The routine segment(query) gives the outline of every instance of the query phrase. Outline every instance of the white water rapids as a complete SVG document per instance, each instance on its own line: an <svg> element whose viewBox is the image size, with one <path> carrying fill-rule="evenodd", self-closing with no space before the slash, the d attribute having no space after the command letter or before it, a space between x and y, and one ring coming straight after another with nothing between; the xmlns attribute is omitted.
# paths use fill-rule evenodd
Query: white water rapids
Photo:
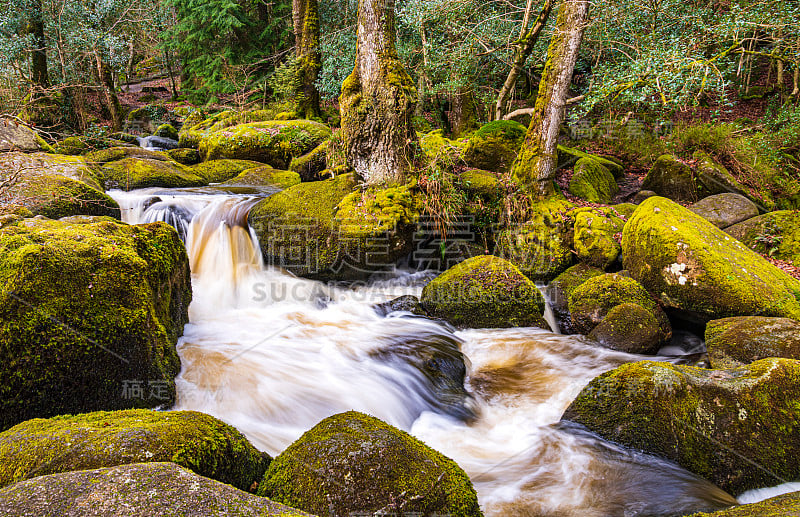
<svg viewBox="0 0 800 517"><path fill-rule="evenodd" d="M486 516L540 515L579 516L677 515L734 504L734 500L714 486L669 463L615 446L571 425L558 424L563 411L592 378L623 363L643 358L601 348L575 336L562 336L538 329L471 330L455 332L433 321L405 314L379 315L371 306L405 294L419 295L431 273L397 273L370 284L351 288L335 288L264 266L258 244L246 224L247 213L258 198L219 190L170 191L151 189L129 193L112 192L129 224L167 220L185 237L193 274L193 300L188 324L178 346L183 368L177 380L178 400L174 409L198 410L216 416L241 430L259 448L274 456L325 417L351 409L366 412L407 431L454 460L470 475ZM400 350L409 343L432 344L457 342L467 360L467 388L473 399L461 408L442 400L422 370ZM457 418L470 410L477 416L473 419Z"/></svg>

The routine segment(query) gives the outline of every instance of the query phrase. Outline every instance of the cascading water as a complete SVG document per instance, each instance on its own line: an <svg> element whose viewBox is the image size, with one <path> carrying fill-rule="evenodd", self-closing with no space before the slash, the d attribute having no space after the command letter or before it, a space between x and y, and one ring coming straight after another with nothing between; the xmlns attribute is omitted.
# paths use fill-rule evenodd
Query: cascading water
<svg viewBox="0 0 800 517"><path fill-rule="evenodd" d="M150 189L145 191L110 193L121 205L125 222L167 221L181 231L192 263L194 297L188 324L178 346L183 368L177 380L178 398L176 408L207 412L237 427L258 447L275 456L324 417L355 408L408 431L456 461L471 476L486 516L515 515L674 515L736 504L727 493L668 462L616 447L580 429L558 422L565 408L591 379L607 370L642 357L602 349L574 336L562 336L538 329L471 330L456 332L436 322L398 312L383 318L372 306L404 294L418 295L432 274L399 272L365 286L345 290L302 279L263 265L260 250L246 223L247 213L258 198L251 195ZM452 370L466 355L468 395L461 386L430 373L423 358L432 353Z"/></svg>

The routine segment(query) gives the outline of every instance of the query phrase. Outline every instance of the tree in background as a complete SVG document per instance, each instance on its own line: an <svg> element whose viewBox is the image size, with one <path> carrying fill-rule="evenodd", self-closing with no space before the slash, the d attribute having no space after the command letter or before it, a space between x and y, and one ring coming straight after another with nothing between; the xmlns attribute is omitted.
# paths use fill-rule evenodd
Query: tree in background
<svg viewBox="0 0 800 517"><path fill-rule="evenodd" d="M568 94L583 35L588 19L588 2L584 0L563 0L560 8L555 32L550 43L547 60L540 84L533 115L521 150L513 167L513 175L531 194L543 197L554 192L553 180L556 172L558 138L565 111Z"/></svg>
<svg viewBox="0 0 800 517"><path fill-rule="evenodd" d="M402 183L407 172L411 170L417 137L411 120L416 102L416 90L413 81L404 68L396 51L395 12L394 0L360 0L358 12L357 47L355 69L343 83L340 104L342 132L346 146L348 162L366 184Z"/></svg>
<svg viewBox="0 0 800 517"><path fill-rule="evenodd" d="M297 104L297 111L306 118L318 117L320 113L320 98L316 83L322 65L320 51L320 27L319 10L317 0L293 0L293 21L295 40L295 53L297 61L298 86L295 96Z"/></svg>

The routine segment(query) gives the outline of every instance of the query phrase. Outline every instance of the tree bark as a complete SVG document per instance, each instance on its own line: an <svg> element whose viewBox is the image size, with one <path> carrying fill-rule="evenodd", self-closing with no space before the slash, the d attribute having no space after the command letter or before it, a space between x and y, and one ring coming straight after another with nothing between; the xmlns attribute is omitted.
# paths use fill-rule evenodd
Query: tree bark
<svg viewBox="0 0 800 517"><path fill-rule="evenodd" d="M523 28L514 55L513 65L498 95L493 120L501 120L506 113L511 94L516 84L519 75L528 59L549 16L553 6L554 0L546 0L537 18L531 27L527 27L531 14L533 0L528 0L523 23Z"/></svg>
<svg viewBox="0 0 800 517"><path fill-rule="evenodd" d="M555 32L549 45L547 61L542 76L532 118L524 143L512 170L515 178L534 196L544 197L554 192L553 179L556 173L558 136L565 110L568 93L588 15L588 0L564 0L560 8Z"/></svg>
<svg viewBox="0 0 800 517"><path fill-rule="evenodd" d="M320 30L318 4L318 0L293 0L293 20L296 48L296 55L298 62L298 89L296 93L297 111L306 118L319 117L320 113L320 96L315 84L322 66L319 46Z"/></svg>
<svg viewBox="0 0 800 517"><path fill-rule="evenodd" d="M106 102L112 121L113 129L119 132L122 128L122 107L116 94L112 71L110 67L102 58L101 52L99 50L95 52L96 63L98 75L103 86Z"/></svg>
<svg viewBox="0 0 800 517"><path fill-rule="evenodd" d="M47 58L45 31L41 0L36 0L33 6L31 16L29 20L28 33L33 36L32 67L32 80L38 86L44 89L50 87Z"/></svg>
<svg viewBox="0 0 800 517"><path fill-rule="evenodd" d="M348 162L366 184L401 184L412 169L417 137L411 120L417 98L417 92L412 79L403 67L395 48L395 0L359 0L356 65L353 71L343 84L340 102L342 134L346 145Z"/></svg>
<svg viewBox="0 0 800 517"><path fill-rule="evenodd" d="M451 137L455 139L463 137L467 133L478 128L477 120L478 114L475 99L472 91L462 87L452 96L451 107Z"/></svg>

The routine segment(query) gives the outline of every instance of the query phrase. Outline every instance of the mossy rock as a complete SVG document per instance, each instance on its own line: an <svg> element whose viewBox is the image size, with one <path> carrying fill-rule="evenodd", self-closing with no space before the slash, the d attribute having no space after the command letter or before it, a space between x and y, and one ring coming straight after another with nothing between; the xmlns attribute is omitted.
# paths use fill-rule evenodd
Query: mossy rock
<svg viewBox="0 0 800 517"><path fill-rule="evenodd" d="M594 340L607 347L632 354L645 354L654 355L660 347L669 341L669 334L665 334L662 324L652 312L635 303L624 303L611 308L605 318L587 335L590 339Z"/></svg>
<svg viewBox="0 0 800 517"><path fill-rule="evenodd" d="M689 517L792 517L800 515L800 492L793 492L768 499L757 503L745 504L710 513L695 513Z"/></svg>
<svg viewBox="0 0 800 517"><path fill-rule="evenodd" d="M583 263L580 263L569 268L552 280L547 287L547 292L552 308L560 327L561 331L566 334L577 334L578 332L573 328L568 306L570 296L575 289L589 279L598 276L605 274L602 269L596 268Z"/></svg>
<svg viewBox="0 0 800 517"><path fill-rule="evenodd" d="M706 327L705 340L711 366L717 368L731 368L766 358L773 357L800 359L800 322L790 319L755 316L726 318L710 321Z"/></svg>
<svg viewBox="0 0 800 517"><path fill-rule="evenodd" d="M128 158L138 158L161 161L170 161L167 153L148 150L140 147L112 147L107 149L92 152L85 155L84 158L88 163L101 165L110 162L119 161Z"/></svg>
<svg viewBox="0 0 800 517"><path fill-rule="evenodd" d="M527 130L525 126L517 122L501 120L488 123L476 131L469 137L464 154L464 160L470 167L500 173L505 173L509 172L525 138Z"/></svg>
<svg viewBox="0 0 800 517"><path fill-rule="evenodd" d="M181 164L190 166L192 165L196 165L201 162L201 159L199 153L196 149L182 148L174 149L166 151L167 156L172 160Z"/></svg>
<svg viewBox="0 0 800 517"><path fill-rule="evenodd" d="M610 171L616 181L624 176L624 166L618 160L591 154L572 148L558 145L558 167L568 167L576 163L583 158L587 158L596 161Z"/></svg>
<svg viewBox="0 0 800 517"><path fill-rule="evenodd" d="M696 184L694 173L691 168L672 155L661 155L655 162L642 183L642 189L655 192L659 195L679 202L696 202L700 197Z"/></svg>
<svg viewBox="0 0 800 517"><path fill-rule="evenodd" d="M726 317L755 315L785 317L800 319L800 283L704 219L685 208L665 198L653 197L641 204L623 230L623 263L630 275L661 300L664 306L679 310L686 317L702 322Z"/></svg>
<svg viewBox="0 0 800 517"><path fill-rule="evenodd" d="M299 157L293 158L289 166L289 170L299 174L302 181L317 181L322 179L321 173L328 168L328 162L327 157L330 140L325 141L311 151Z"/></svg>
<svg viewBox="0 0 800 517"><path fill-rule="evenodd" d="M201 475L247 490L264 475L270 459L254 448L240 432L212 416L192 411L162 412L140 409L112 412L100 412L25 421L0 434L0 487L36 476L134 463L171 461Z"/></svg>
<svg viewBox="0 0 800 517"><path fill-rule="evenodd" d="M206 179L194 173L192 169L174 162L132 157L121 160L104 164L102 169L105 180L105 187L111 189L133 190L150 187L174 188L203 186L209 183Z"/></svg>
<svg viewBox="0 0 800 517"><path fill-rule="evenodd" d="M175 397L174 379L181 368L175 345L187 322L191 291L189 264L185 249L175 230L163 223L131 226L105 219L100 222L72 223L46 220L26 219L0 230L0 395L0 430L28 419L66 413L170 405ZM124 398L122 394L126 380L158 384L161 397Z"/></svg>
<svg viewBox="0 0 800 517"><path fill-rule="evenodd" d="M225 183L227 185L266 186L273 186L285 189L301 183L300 175L295 172L278 170L267 165L248 169Z"/></svg>
<svg viewBox="0 0 800 517"><path fill-rule="evenodd" d="M580 208L568 213L574 220L572 245L579 260L597 268L606 269L616 263L621 251L621 232L625 223L615 210L610 208Z"/></svg>
<svg viewBox="0 0 800 517"><path fill-rule="evenodd" d="M727 169L702 150L697 150L692 156L697 162L695 169L696 182L698 187L703 195L709 195L729 193L737 194L751 199L748 189L740 183L736 179Z"/></svg>
<svg viewBox="0 0 800 517"><path fill-rule="evenodd" d="M725 229L727 233L757 252L763 254L767 254L777 259L788 261L794 265L800 267L800 212L787 210L772 212L747 220Z"/></svg>
<svg viewBox="0 0 800 517"><path fill-rule="evenodd" d="M504 194L505 190L496 173L478 169L472 169L460 173L458 177L459 183L459 187L469 195L475 197L479 197L488 200L492 200L499 199Z"/></svg>
<svg viewBox="0 0 800 517"><path fill-rule="evenodd" d="M136 146L138 146L138 137L132 134L124 132L119 132L110 134L110 139L129 144Z"/></svg>
<svg viewBox="0 0 800 517"><path fill-rule="evenodd" d="M428 313L460 327L485 328L522 327L534 326L548 328L543 320L544 300L536 285L524 275L511 263L497 257L484 255L468 259L449 269L433 280L423 289L421 303Z"/></svg>
<svg viewBox="0 0 800 517"><path fill-rule="evenodd" d="M695 213L699 215L719 228L724 229L738 223L759 215L758 207L746 197L732 193L724 193L709 196L694 204L689 208Z"/></svg>
<svg viewBox="0 0 800 517"><path fill-rule="evenodd" d="M330 180L298 184L271 196L257 204L250 212L249 224L257 233L264 257L268 264L285 268L297 275L324 280L335 279L361 279L395 262L412 251L414 227L421 211L420 199L409 186L384 189L376 188L355 192L356 185L351 175L344 175Z"/></svg>
<svg viewBox="0 0 800 517"><path fill-rule="evenodd" d="M671 336L671 326L666 315L649 293L635 280L619 274L606 274L590 278L574 289L570 295L568 306L574 328L580 333L587 334L603 321L611 310L618 305L627 304L636 304L648 311L658 323L662 333L662 338L660 342L667 342Z"/></svg>
<svg viewBox="0 0 800 517"><path fill-rule="evenodd" d="M465 141L450 139L444 136L444 131L439 129L420 136L420 146L426 157L429 162L456 161L462 159L467 145Z"/></svg>
<svg viewBox="0 0 800 517"><path fill-rule="evenodd" d="M638 205L645 201L647 198L658 196L658 194L650 190L641 190L634 196L633 203L636 205Z"/></svg>
<svg viewBox="0 0 800 517"><path fill-rule="evenodd" d="M54 148L57 154L71 155L73 156L82 154L88 151L89 147L84 140L78 137L68 137L56 144Z"/></svg>
<svg viewBox="0 0 800 517"><path fill-rule="evenodd" d="M178 141L179 137L178 131L169 123L160 125L153 134L158 137L163 138L167 138L173 140Z"/></svg>
<svg viewBox="0 0 800 517"><path fill-rule="evenodd" d="M283 170L287 169L293 158L302 156L316 147L332 135L330 129L322 124L306 120L294 120L292 121L270 121L239 125L213 132L204 137L199 144L199 151L204 160L226 158L258 161Z"/></svg>
<svg viewBox="0 0 800 517"><path fill-rule="evenodd" d="M33 214L55 219L75 215L93 215L120 218L120 208L116 201L104 193L96 170L80 157L39 153L29 154L15 152L0 154L0 181L14 176L18 170L23 173L13 187L0 193L0 204L16 204L24 206Z"/></svg>
<svg viewBox="0 0 800 517"><path fill-rule="evenodd" d="M373 305L373 308L379 315L384 316L397 312L403 312L410 313L416 316L429 316L416 296L410 295L404 295L379 304Z"/></svg>
<svg viewBox="0 0 800 517"><path fill-rule="evenodd" d="M592 203L610 203L615 195L619 192L619 188L616 183L613 176L609 170L597 161L590 158L581 158L576 164L570 181L568 190L573 195L583 199Z"/></svg>
<svg viewBox="0 0 800 517"><path fill-rule="evenodd" d="M570 248L572 243L565 237L572 222L566 215L575 206L563 199L552 198L537 203L531 208L529 220L525 223L511 227L500 232L496 236L495 255L508 260L521 270L527 277L534 281L549 281L567 269L573 263L573 255Z"/></svg>
<svg viewBox="0 0 800 517"><path fill-rule="evenodd" d="M243 172L253 168L263 167L262 163L246 160L224 159L203 162L187 169L195 175L200 177L207 183L220 183L225 182L237 176Z"/></svg>
<svg viewBox="0 0 800 517"><path fill-rule="evenodd" d="M731 370L713 370L646 361L624 365L593 380L579 395L564 414L563 418L582 424L606 439L672 460L688 470L711 481L734 495L750 489L776 485L783 480L800 478L800 464L796 460L800 442L800 361L772 358Z"/></svg>
<svg viewBox="0 0 800 517"><path fill-rule="evenodd" d="M101 517L116 516L137 517L176 517L222 515L236 517L312 517L305 513L237 489L229 485L200 476L173 462L129 464L92 470L61 473L38 477L0 489L0 516L28 517L52 515L55 508L61 517Z"/></svg>
<svg viewBox="0 0 800 517"><path fill-rule="evenodd" d="M278 502L321 516L346 515L351 512L418 512L425 515L436 513L462 517L482 516L476 494L468 477L456 463L404 432L368 415L351 411L328 417L303 435L271 463L258 492Z"/></svg>
<svg viewBox="0 0 800 517"><path fill-rule="evenodd" d="M0 152L18 151L21 152L35 152L41 150L37 133L32 129L27 126L8 119L3 119L0 123Z"/></svg>

